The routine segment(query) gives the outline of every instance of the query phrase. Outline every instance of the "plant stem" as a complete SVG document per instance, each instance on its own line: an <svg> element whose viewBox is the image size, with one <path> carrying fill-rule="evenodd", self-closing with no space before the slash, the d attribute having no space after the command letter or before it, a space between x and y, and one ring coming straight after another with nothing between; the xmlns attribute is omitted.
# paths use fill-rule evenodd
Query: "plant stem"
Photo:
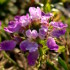
<svg viewBox="0 0 70 70"><path fill-rule="evenodd" d="M2 51L2 53L3 53L5 58L6 58L10 61L15 65L17 65L15 61L10 58L5 51Z"/></svg>
<svg viewBox="0 0 70 70"><path fill-rule="evenodd" d="M5 51L2 51L3 54L5 58L6 58L14 64L14 65L19 67L19 68L24 70L24 68L21 68L14 60L9 57Z"/></svg>

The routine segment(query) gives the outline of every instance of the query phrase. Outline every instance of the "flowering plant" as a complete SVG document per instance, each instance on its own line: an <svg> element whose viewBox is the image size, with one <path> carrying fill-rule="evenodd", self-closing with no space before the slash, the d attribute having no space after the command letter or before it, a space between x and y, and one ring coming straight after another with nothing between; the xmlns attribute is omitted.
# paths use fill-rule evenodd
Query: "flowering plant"
<svg viewBox="0 0 70 70"><path fill-rule="evenodd" d="M19 46L21 50L22 51L26 53L27 52L28 52L27 56L28 64L30 65L34 65L39 57L40 55L40 49L41 49L45 48L45 52L42 54L46 54L46 51L49 50L57 52L59 47L57 43L56 44L56 39L65 34L66 30L67 24L63 24L62 22L55 22L52 20L53 14L51 13L47 13L47 14L41 11L39 7L35 8L36 7L30 7L29 10L29 14L27 13L26 15L20 16L15 16L14 20L9 22L8 26L3 29L10 34L11 38L11 40L6 40L0 43L0 50L10 51L14 49L15 47L19 48L15 45L19 45Z"/></svg>

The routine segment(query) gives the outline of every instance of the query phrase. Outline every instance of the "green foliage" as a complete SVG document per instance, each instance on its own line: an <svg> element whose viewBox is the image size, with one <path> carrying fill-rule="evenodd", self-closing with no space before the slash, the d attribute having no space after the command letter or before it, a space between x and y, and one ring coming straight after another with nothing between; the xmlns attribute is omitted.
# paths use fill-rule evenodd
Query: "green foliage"
<svg viewBox="0 0 70 70"><path fill-rule="evenodd" d="M58 52L61 53L61 52L65 52L66 48L65 50L65 46L59 46Z"/></svg>
<svg viewBox="0 0 70 70"><path fill-rule="evenodd" d="M63 70L68 70L68 68L66 64L61 58L62 57L58 57L58 61L60 65L65 69Z"/></svg>
<svg viewBox="0 0 70 70"><path fill-rule="evenodd" d="M6 2L8 0L0 0L0 4L2 4Z"/></svg>
<svg viewBox="0 0 70 70"><path fill-rule="evenodd" d="M48 47L46 45L46 41L44 40L39 40L39 43L43 45L42 46L39 51L40 51L40 54L41 56L45 54L48 49Z"/></svg>
<svg viewBox="0 0 70 70"><path fill-rule="evenodd" d="M51 7L50 3L47 3L45 8L45 12L51 12Z"/></svg>
<svg viewBox="0 0 70 70"><path fill-rule="evenodd" d="M50 12L51 12L51 5L49 1L50 0L46 0L42 3L44 3L44 7L43 8L45 13Z"/></svg>
<svg viewBox="0 0 70 70"><path fill-rule="evenodd" d="M48 60L47 61L46 63L48 67L49 66L52 70L59 70L55 65Z"/></svg>

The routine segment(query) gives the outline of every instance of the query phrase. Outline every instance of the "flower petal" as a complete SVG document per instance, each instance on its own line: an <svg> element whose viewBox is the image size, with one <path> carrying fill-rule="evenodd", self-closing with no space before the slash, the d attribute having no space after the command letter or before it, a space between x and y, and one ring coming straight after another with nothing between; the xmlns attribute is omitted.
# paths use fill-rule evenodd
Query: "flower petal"
<svg viewBox="0 0 70 70"><path fill-rule="evenodd" d="M36 52L30 52L27 58L28 58L28 64L32 66L36 64L35 63L39 55L38 56L38 51L34 51Z"/></svg>
<svg viewBox="0 0 70 70"><path fill-rule="evenodd" d="M11 21L8 26L9 27L5 27L4 30L7 32L11 33L19 31L21 27L18 21Z"/></svg>
<svg viewBox="0 0 70 70"><path fill-rule="evenodd" d="M30 24L31 22L31 20L28 13L27 15L23 16L20 17L19 22L22 24L20 25L24 27Z"/></svg>
<svg viewBox="0 0 70 70"><path fill-rule="evenodd" d="M39 29L39 36L41 39L45 39L45 37L47 33L47 31L48 29L44 27L43 27Z"/></svg>
<svg viewBox="0 0 70 70"><path fill-rule="evenodd" d="M61 30L54 29L51 34L51 36L59 38L61 36L65 34L66 30L67 29L59 29Z"/></svg>
<svg viewBox="0 0 70 70"><path fill-rule="evenodd" d="M35 8L36 7L30 7L29 10L30 15L32 20L39 19L41 18L41 11L39 7Z"/></svg>
<svg viewBox="0 0 70 70"><path fill-rule="evenodd" d="M27 40L25 40L21 42L20 45L20 49L24 51L28 50L29 52L33 52L37 50L38 48L38 44L35 42L31 42Z"/></svg>
<svg viewBox="0 0 70 70"><path fill-rule="evenodd" d="M54 50L57 51L58 50L58 46L55 41L54 38L50 37L49 37L47 41L47 45L50 50Z"/></svg>
<svg viewBox="0 0 70 70"><path fill-rule="evenodd" d="M33 39L37 38L38 34L36 30L32 30L32 37Z"/></svg>
<svg viewBox="0 0 70 70"><path fill-rule="evenodd" d="M4 51L13 50L15 48L16 44L16 42L12 40L9 40L1 42L0 47L1 45L1 50L6 50Z"/></svg>
<svg viewBox="0 0 70 70"><path fill-rule="evenodd" d="M31 38L31 30L29 28L26 32L26 36L29 38Z"/></svg>
<svg viewBox="0 0 70 70"><path fill-rule="evenodd" d="M63 22L51 22L50 24L54 27L60 29L62 29L68 27L68 25L66 24L61 23Z"/></svg>
<svg viewBox="0 0 70 70"><path fill-rule="evenodd" d="M38 35L37 31L36 30L32 30L32 32L29 28L26 32L26 36L29 38L31 38L36 39Z"/></svg>

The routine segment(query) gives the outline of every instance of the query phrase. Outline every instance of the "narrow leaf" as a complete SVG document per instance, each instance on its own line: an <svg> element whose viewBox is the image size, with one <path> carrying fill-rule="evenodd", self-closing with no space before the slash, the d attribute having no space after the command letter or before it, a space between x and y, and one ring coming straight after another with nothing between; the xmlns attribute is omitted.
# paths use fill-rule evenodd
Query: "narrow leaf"
<svg viewBox="0 0 70 70"><path fill-rule="evenodd" d="M65 62L63 62L65 61L60 58L62 57L58 57L58 61L60 65L65 69L63 70L68 70L68 68Z"/></svg>

